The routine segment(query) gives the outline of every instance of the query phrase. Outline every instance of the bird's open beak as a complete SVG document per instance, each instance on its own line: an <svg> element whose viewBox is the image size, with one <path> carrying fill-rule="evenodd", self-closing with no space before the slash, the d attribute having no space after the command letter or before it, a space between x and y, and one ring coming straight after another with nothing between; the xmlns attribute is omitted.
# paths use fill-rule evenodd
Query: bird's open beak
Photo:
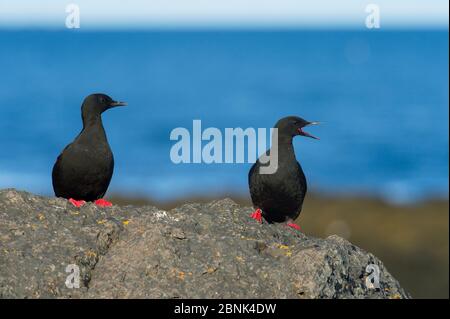
<svg viewBox="0 0 450 319"><path fill-rule="evenodd" d="M125 102L118 101L114 101L110 103L110 107L113 108L111 107L125 106L128 104Z"/></svg>
<svg viewBox="0 0 450 319"><path fill-rule="evenodd" d="M299 135L303 136L308 137L319 140L319 138L312 135L307 132L304 131L303 128L300 128L298 129ZM321 123L317 122L308 122L304 127L312 125L317 125Z"/></svg>

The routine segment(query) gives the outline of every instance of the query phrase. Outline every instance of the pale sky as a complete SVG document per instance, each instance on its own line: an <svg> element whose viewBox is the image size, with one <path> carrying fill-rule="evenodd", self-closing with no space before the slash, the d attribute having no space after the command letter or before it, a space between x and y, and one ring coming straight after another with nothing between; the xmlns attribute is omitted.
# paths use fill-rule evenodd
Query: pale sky
<svg viewBox="0 0 450 319"><path fill-rule="evenodd" d="M372 3L380 5L381 27L442 28L448 29L448 20L449 0L443 0L332 0L312 0L308 1L296 0L127 0L71 0L67 1L55 0L0 0L0 27L49 27L63 28L67 14L64 10L68 4L73 3L79 5L81 26L87 28L182 27L322 27L335 26L363 28L366 15L365 6Z"/></svg>

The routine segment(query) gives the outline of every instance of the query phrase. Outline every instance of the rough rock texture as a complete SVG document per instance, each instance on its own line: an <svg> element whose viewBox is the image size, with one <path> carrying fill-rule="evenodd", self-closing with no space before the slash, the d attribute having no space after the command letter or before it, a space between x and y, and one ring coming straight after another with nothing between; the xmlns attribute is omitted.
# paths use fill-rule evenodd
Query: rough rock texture
<svg viewBox="0 0 450 319"><path fill-rule="evenodd" d="M409 298L407 294L377 258L337 236L320 239L308 237L282 225L259 224L249 218L251 208L242 208L227 199L205 204L188 204L168 212L152 207L125 207L99 208L90 203L78 210L63 199L41 197L8 189L0 191L0 298L373 298ZM66 288L66 268L70 263L79 266L81 277L80 288ZM371 263L380 268L380 289L369 289L366 285L366 268Z"/></svg>

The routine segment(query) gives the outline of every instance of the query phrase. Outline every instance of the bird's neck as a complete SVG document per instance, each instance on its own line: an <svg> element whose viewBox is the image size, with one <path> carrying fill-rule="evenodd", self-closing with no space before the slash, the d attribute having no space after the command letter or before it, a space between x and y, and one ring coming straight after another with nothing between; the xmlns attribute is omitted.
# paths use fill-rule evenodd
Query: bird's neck
<svg viewBox="0 0 450 319"><path fill-rule="evenodd" d="M89 138L94 139L99 139L106 140L106 134L103 126L102 119L100 114L94 114L96 115L91 115L87 117L83 116L83 127L82 131L80 135L89 135Z"/></svg>
<svg viewBox="0 0 450 319"><path fill-rule="evenodd" d="M274 143L277 142L278 144L278 153L281 154L280 159L285 160L296 160L296 158L292 141L294 139L290 136L279 136L278 138L278 142L274 140L272 146L272 151L274 148Z"/></svg>
<svg viewBox="0 0 450 319"><path fill-rule="evenodd" d="M103 127L102 121L101 114L92 114L86 115L82 114L83 129L86 129L96 127Z"/></svg>

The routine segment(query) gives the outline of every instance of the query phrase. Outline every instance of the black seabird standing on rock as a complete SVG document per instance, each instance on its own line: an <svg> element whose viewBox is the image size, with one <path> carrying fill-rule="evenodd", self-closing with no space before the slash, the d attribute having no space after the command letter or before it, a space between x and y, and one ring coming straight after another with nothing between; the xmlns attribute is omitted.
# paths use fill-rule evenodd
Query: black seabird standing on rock
<svg viewBox="0 0 450 319"><path fill-rule="evenodd" d="M52 172L52 179L54 191L56 196L68 199L74 206L79 207L83 205L86 201L94 201L99 206L112 206L112 204L102 199L106 192L110 183L113 174L114 164L114 160L112 152L108 143L105 131L102 122L101 114L105 111L114 107L127 105L125 102L118 102L113 100L108 96L104 94L92 94L85 98L81 108L82 114L83 128L81 132L72 143L67 146L58 157Z"/></svg>
<svg viewBox="0 0 450 319"><path fill-rule="evenodd" d="M304 126L319 124L316 122L309 122L299 117L291 116L279 120L275 126L278 132L278 163L276 171L271 174L265 174L260 171L261 166L265 166L269 164L261 164L261 157L250 169L248 178L251 197L255 210L251 217L262 223L262 216L269 222L287 222L287 225L299 230L299 226L293 222L299 215L301 211L304 198L307 192L307 182L301 166L298 162L296 158L292 142L293 138L298 135L318 139L303 130ZM273 152L274 146L264 154L270 157L270 153Z"/></svg>

